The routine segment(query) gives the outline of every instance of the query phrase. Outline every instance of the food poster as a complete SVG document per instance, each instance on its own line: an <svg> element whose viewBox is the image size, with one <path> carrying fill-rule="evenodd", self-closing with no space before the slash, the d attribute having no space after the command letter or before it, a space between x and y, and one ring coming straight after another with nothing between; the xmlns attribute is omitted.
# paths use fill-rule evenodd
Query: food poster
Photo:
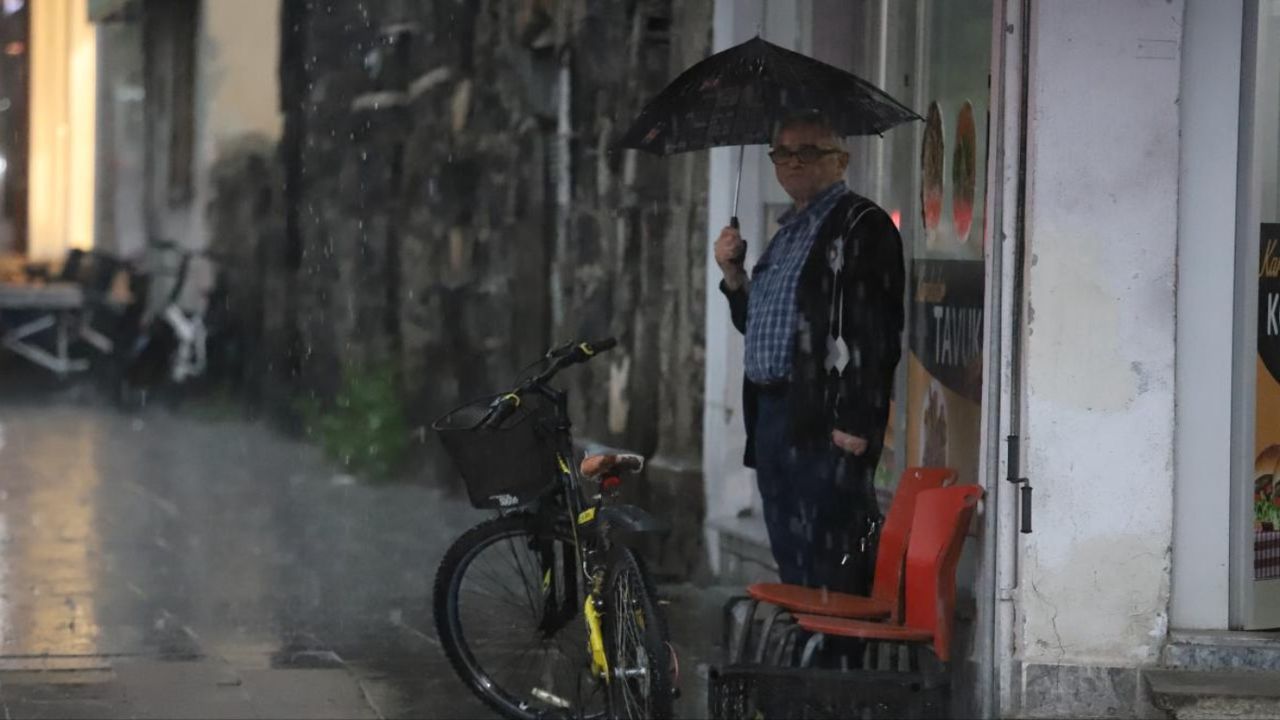
<svg viewBox="0 0 1280 720"><path fill-rule="evenodd" d="M971 261L919 260L914 265L911 281L913 319L908 358L908 398L907 446L911 465L954 468L963 482L976 482L979 441L983 361L983 263Z"/></svg>
<svg viewBox="0 0 1280 720"><path fill-rule="evenodd" d="M969 99L953 103L933 102L928 106L921 150L920 229L913 244L908 291L908 320L906 466L950 467L956 470L961 482L977 483L982 388L984 315L983 190L985 148L978 138L976 106Z"/></svg>
<svg viewBox="0 0 1280 720"><path fill-rule="evenodd" d="M1280 480L1280 383L1280 265L1280 223L1261 224L1260 250L1261 254L1258 282L1259 302L1257 342L1255 405L1255 459L1254 482L1254 580L1280 579Z"/></svg>

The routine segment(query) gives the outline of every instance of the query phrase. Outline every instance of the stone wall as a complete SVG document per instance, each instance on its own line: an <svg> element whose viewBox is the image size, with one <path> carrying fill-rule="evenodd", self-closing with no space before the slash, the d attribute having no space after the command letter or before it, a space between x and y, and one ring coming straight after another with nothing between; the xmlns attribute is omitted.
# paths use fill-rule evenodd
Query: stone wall
<svg viewBox="0 0 1280 720"><path fill-rule="evenodd" d="M684 577L703 571L701 445L707 164L705 152L663 159L612 150L611 141L649 96L710 50L711 3L673 3L668 0L489 0L481 2L382 0L283 0L280 81L285 133L274 158L223 162L210 225L233 229L246 221L240 202L274 205L278 231L266 230L256 250L238 250L261 270L253 292L266 311L255 321L266 355L256 369L261 392L332 397L346 367L389 362L399 369L405 406L420 433L425 463L434 477L454 477L426 428L434 417L462 401L504 387L549 344L617 335L619 349L564 376L579 440L642 451L652 462L636 499L676 519L677 533L657 551L659 571ZM279 196L268 197L236 184L236 171L249 182L280 175Z"/></svg>
<svg viewBox="0 0 1280 720"><path fill-rule="evenodd" d="M211 308L233 327L229 336L238 340L235 347L225 348L210 366L211 379L242 391L253 404L273 408L292 408L297 387L293 381L292 349L290 343L292 322L290 298L294 282L293 274L285 272L283 255L284 223L281 175L276 142L259 136L249 136L225 150L210 169L211 203L208 210L212 250L228 277L224 306Z"/></svg>

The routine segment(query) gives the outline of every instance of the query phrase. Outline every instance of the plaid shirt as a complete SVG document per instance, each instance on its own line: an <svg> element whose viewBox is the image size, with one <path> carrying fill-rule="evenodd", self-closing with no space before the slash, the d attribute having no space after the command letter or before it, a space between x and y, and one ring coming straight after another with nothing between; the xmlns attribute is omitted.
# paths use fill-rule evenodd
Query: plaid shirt
<svg viewBox="0 0 1280 720"><path fill-rule="evenodd" d="M838 200L849 191L844 181L839 181L822 191L802 211L790 210L779 218L780 228L753 269L748 300L747 326L745 336L744 374L754 383L763 384L790 379L794 336L798 322L797 287L801 271L823 222Z"/></svg>

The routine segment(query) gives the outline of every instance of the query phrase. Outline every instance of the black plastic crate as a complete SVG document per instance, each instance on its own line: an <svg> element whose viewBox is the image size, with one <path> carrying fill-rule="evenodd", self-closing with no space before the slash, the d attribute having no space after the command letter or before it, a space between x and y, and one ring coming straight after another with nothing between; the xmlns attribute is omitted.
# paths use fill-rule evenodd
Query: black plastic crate
<svg viewBox="0 0 1280 720"><path fill-rule="evenodd" d="M946 718L949 696L946 685L931 685L918 673L884 671L813 669L737 665L711 669L709 684L709 715L716 720L760 719L775 720L874 719L887 718Z"/></svg>

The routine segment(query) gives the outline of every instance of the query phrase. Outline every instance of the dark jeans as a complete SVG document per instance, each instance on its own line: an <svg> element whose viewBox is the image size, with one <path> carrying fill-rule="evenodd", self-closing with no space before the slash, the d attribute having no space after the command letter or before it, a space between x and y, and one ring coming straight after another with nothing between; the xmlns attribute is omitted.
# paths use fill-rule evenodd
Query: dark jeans
<svg viewBox="0 0 1280 720"><path fill-rule="evenodd" d="M861 552L870 516L876 516L874 497L866 484L871 482L874 458L851 456L827 441L815 448L797 448L788 440L787 394L777 391L760 393L755 437L758 486L762 496L765 520L772 550L782 582L862 594L869 592L869 563Z"/></svg>

